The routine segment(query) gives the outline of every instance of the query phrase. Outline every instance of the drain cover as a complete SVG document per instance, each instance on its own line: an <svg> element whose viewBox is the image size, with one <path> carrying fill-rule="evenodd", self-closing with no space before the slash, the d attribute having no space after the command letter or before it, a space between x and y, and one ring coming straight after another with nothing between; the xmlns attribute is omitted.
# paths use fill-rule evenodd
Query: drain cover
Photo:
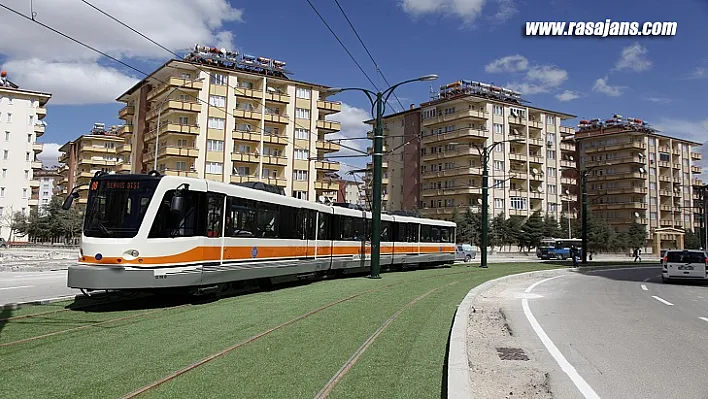
<svg viewBox="0 0 708 399"><path fill-rule="evenodd" d="M525 360L523 361L529 360L528 356L525 353L522 348L515 348L503 347L501 348L496 348L498 355L501 360Z"/></svg>

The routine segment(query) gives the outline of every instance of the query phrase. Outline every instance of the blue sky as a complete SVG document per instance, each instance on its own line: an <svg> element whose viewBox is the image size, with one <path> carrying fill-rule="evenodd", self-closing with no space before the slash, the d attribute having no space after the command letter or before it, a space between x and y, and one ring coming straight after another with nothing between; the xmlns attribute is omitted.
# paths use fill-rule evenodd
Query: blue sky
<svg viewBox="0 0 708 399"><path fill-rule="evenodd" d="M708 141L708 111L705 102L708 85L708 1L684 0L669 8L664 1L491 0L339 0L390 83L432 73L441 75L435 86L464 78L520 88L532 105L574 114L582 118L605 118L614 113L644 119L669 133L703 142ZM172 0L178 9L173 15L157 16L138 0L110 1L96 0L91 2L179 52L194 43L231 45L241 52L285 60L295 79L335 86L372 87L305 0L259 2L207 0L197 9L190 1ZM48 106L46 143L63 143L89 130L95 120L118 125L117 112L121 105L112 102L140 75L46 33L31 33L43 29L0 10L5 27L0 27L0 34L18 43L0 43L0 64L21 87L55 92L55 97ZM100 48L149 73L170 55L74 0L34 0L38 19ZM678 21L676 37L525 37L522 32L525 21L600 21L606 18L624 21ZM377 85L386 86L333 0L311 0ZM343 121L343 136L361 136L365 130L358 121L368 117L368 101L363 94L352 92L336 96L349 107L334 119ZM430 83L415 83L396 90L404 106L427 100ZM344 158L344 162L362 166L366 159ZM9 5L27 13L29 7L12 1ZM154 0L154 8L166 2Z"/></svg>

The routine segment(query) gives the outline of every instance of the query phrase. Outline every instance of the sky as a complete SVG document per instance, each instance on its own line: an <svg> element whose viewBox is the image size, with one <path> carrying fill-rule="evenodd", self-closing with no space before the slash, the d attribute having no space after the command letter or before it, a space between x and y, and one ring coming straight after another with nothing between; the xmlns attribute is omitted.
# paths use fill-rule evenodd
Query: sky
<svg viewBox="0 0 708 399"><path fill-rule="evenodd" d="M579 119L608 118L614 114L643 119L667 134L702 142L708 142L708 23L708 0L680 0L671 8L665 1L551 0L338 0L378 65L378 70L350 27L334 0L310 0L373 82L364 75L306 0L277 0L255 2L240 0L33 0L7 0L0 3L28 15L34 11L35 19L105 52L147 74L171 58L170 54L90 7L87 3L98 7L180 55L196 43L282 60L294 79L338 87L386 88L390 84L432 73L440 75L439 81L411 83L395 90L403 107L429 100L430 88L462 79L493 83L521 91L531 105L579 116L564 123L575 127ZM48 109L44 151L39 157L47 164L55 163L59 145L88 132L94 122L119 125L117 98L144 75L97 54L0 7L0 69L8 71L8 78L23 88L53 93ZM603 21L607 18L618 21L677 21L677 35L669 37L533 37L522 34L526 21ZM370 104L361 92L346 92L331 98L343 102L343 111L330 118L342 122L342 130L336 137L365 137ZM345 170L364 166L366 158L339 158ZM347 142L360 149L370 145L364 140ZM708 167L708 144L701 149L704 155L703 167ZM401 110L394 97L388 113Z"/></svg>

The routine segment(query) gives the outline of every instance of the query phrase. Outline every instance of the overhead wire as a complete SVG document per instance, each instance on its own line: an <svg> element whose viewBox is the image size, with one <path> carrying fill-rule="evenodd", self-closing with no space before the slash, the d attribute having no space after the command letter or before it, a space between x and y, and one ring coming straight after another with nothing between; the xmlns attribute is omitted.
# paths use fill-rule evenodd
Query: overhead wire
<svg viewBox="0 0 708 399"><path fill-rule="evenodd" d="M377 63L369 50L363 41L358 32L351 21L346 13L343 9L338 0L334 0L339 9L347 21L352 30L363 47L368 55L386 84L390 87L391 85L388 81L380 68L379 64ZM395 92L393 94L401 108L402 112L405 108L398 97Z"/></svg>

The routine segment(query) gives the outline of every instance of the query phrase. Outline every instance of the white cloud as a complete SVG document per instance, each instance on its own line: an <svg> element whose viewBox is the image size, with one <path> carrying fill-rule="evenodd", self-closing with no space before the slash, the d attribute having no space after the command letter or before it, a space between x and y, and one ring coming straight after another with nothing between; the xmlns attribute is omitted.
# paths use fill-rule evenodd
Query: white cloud
<svg viewBox="0 0 708 399"><path fill-rule="evenodd" d="M327 135L326 139L366 138L368 131L372 129L372 126L363 122L372 118L370 114L365 110L342 103L342 112L325 117L328 120L338 120L341 124L341 129L339 132ZM347 148L342 147L341 151L330 154L334 156L347 155L363 155L359 157L335 158L331 159L340 162L340 176L345 177L348 171L359 168L364 168L369 157L358 152ZM366 152L367 147L372 145L370 140L344 140L341 144L355 149L361 151Z"/></svg>
<svg viewBox="0 0 708 399"><path fill-rule="evenodd" d="M694 71L689 74L688 79L701 79L708 78L708 67L701 66L697 66Z"/></svg>
<svg viewBox="0 0 708 399"><path fill-rule="evenodd" d="M497 0L499 7L497 11L493 16L493 20L500 23L504 22L510 19L514 16L519 12L514 1L515 0Z"/></svg>
<svg viewBox="0 0 708 399"><path fill-rule="evenodd" d="M669 98L663 97L646 97L645 100L656 103L664 104L672 102L673 100Z"/></svg>
<svg viewBox="0 0 708 399"><path fill-rule="evenodd" d="M32 22L0 9L0 38L0 51L7 59L3 68L9 72L10 79L24 88L43 91L51 91L40 85L50 78L37 81L38 73L18 69L27 64L38 70L37 63L46 62L44 73L55 80L73 80L73 86L55 84L55 97L68 103L111 102L131 85L134 79L118 70L116 65L104 66L97 63L101 56ZM148 37L177 52L192 47L195 42L233 48L233 35L224 29L224 23L243 21L243 11L232 7L227 0L155 0L147 2L140 0L126 0L119 2L104 0L93 0L97 7L125 22ZM33 0L37 20L122 60L139 58L151 60L161 60L172 58L170 54L81 2L72 0ZM106 94L88 95L83 88L93 86L95 78L101 79L99 88ZM13 6L21 12L30 11ZM66 75L53 75L56 71ZM84 93L73 94L77 90Z"/></svg>
<svg viewBox="0 0 708 399"><path fill-rule="evenodd" d="M31 86L45 92L54 93L50 103L58 105L65 104L112 103L120 95L120 91L125 90L135 84L139 79L128 76L113 68L103 66L89 62L47 62L37 59L9 61L3 66L8 70L13 71L12 80L16 82L32 82Z"/></svg>
<svg viewBox="0 0 708 399"><path fill-rule="evenodd" d="M568 72L562 69L552 65L531 65L527 58L521 55L517 54L496 59L485 66L485 71L489 73L503 73L501 72L513 73L526 72L522 82L511 82L506 85L508 88L519 91L524 95L530 95L549 92L557 88L565 82L568 78Z"/></svg>
<svg viewBox="0 0 708 399"><path fill-rule="evenodd" d="M607 84L608 77L606 76L603 78L598 78L595 82L594 87L593 85L592 91L602 93L613 97L617 97L622 95L622 90L626 88L622 86L612 86Z"/></svg>
<svg viewBox="0 0 708 399"><path fill-rule="evenodd" d="M637 72L645 71L651 68L652 62L647 58L648 50L643 46L636 42L622 50L621 55L615 66L615 70L631 69Z"/></svg>
<svg viewBox="0 0 708 399"><path fill-rule="evenodd" d="M491 62L485 66L485 71L488 73L515 72L524 71L528 69L529 63L527 58L521 55L517 54L503 57L495 60Z"/></svg>
<svg viewBox="0 0 708 399"><path fill-rule="evenodd" d="M566 90L561 93L557 94L556 97L559 101L565 102L580 98L580 94L574 91L568 90Z"/></svg>
<svg viewBox="0 0 708 399"><path fill-rule="evenodd" d="M414 17L420 17L427 14L440 14L459 17L466 23L471 23L480 15L487 0L401 0L400 3L405 12Z"/></svg>
<svg viewBox="0 0 708 399"><path fill-rule="evenodd" d="M43 152L39 153L37 157L42 163L45 168L47 167L59 165L58 158L60 155L59 149L62 145L55 143L43 143Z"/></svg>

